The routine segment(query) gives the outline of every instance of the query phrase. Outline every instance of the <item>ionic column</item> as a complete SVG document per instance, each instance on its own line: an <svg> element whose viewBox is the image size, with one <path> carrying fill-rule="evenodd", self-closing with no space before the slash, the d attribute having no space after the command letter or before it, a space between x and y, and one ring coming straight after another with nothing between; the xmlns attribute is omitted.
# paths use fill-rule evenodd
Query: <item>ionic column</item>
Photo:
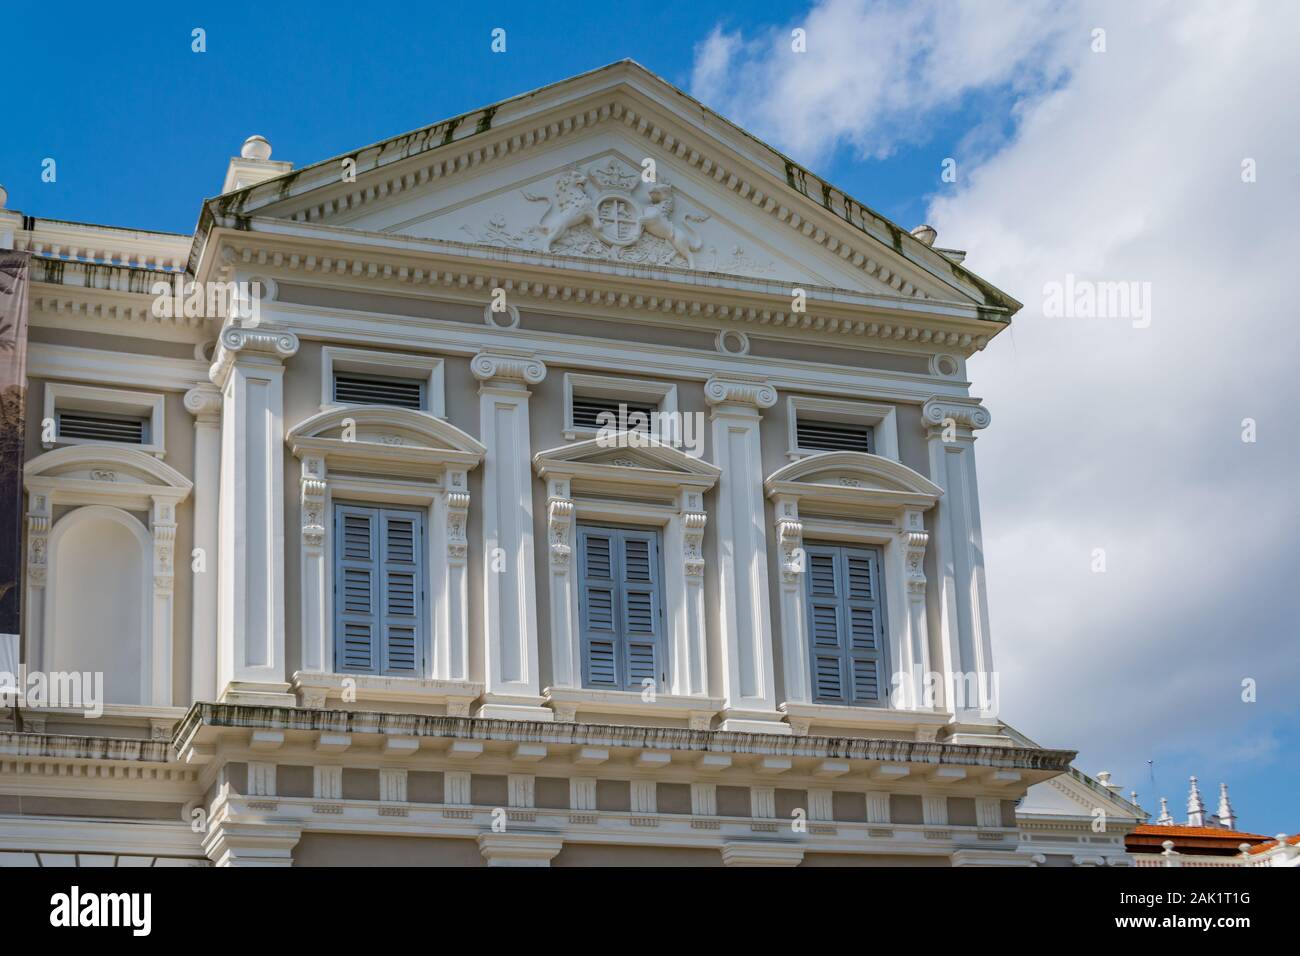
<svg viewBox="0 0 1300 956"><path fill-rule="evenodd" d="M923 418L927 426L930 478L945 491L934 510L934 547L939 578L938 628L945 697L943 705L960 720L978 719L979 701L955 701L948 699L952 688L979 687L991 690L997 686L992 657L974 452L974 431L988 426L992 417L978 402L932 398L923 406ZM962 677L972 674L974 683Z"/></svg>
<svg viewBox="0 0 1300 956"><path fill-rule="evenodd" d="M546 366L527 352L501 349L480 351L471 362L471 371L480 381L480 440L487 450L484 468L483 547L484 562L485 694L479 716L550 720L553 712L542 706L539 677L533 539L532 479L529 422L529 385L539 384L546 376Z"/></svg>
<svg viewBox="0 0 1300 956"><path fill-rule="evenodd" d="M789 733L776 710L768 588L763 478L759 430L761 410L776 404L776 390L761 380L712 378L705 385L705 397L711 407L713 461L721 470L718 489L719 598L718 619L722 641L724 708L722 730Z"/></svg>
<svg viewBox="0 0 1300 956"><path fill-rule="evenodd" d="M296 354L299 340L292 333L232 326L222 331L210 376L223 395L218 565L218 683L221 701L292 706L294 699L285 678L283 453L283 360Z"/></svg>
<svg viewBox="0 0 1300 956"><path fill-rule="evenodd" d="M195 418L193 509L194 518L193 539L199 562L193 576L191 638L191 701L214 701L217 693L218 564L220 463L222 395L214 385L202 383L189 390L184 397L184 406Z"/></svg>

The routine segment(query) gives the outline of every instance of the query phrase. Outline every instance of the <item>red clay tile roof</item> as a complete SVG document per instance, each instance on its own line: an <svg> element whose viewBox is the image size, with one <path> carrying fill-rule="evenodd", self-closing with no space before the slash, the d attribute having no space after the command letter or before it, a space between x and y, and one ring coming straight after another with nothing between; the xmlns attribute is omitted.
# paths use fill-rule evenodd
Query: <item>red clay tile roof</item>
<svg viewBox="0 0 1300 956"><path fill-rule="evenodd" d="M1272 839L1251 848L1249 852L1252 854L1262 853L1274 848L1278 845L1277 839ZM1300 845L1300 832L1285 839L1286 845Z"/></svg>
<svg viewBox="0 0 1300 956"><path fill-rule="evenodd" d="M1272 839L1266 836L1216 827L1195 827L1180 825L1143 824L1135 828L1130 835L1176 837L1198 837L1237 838L1239 842L1247 842Z"/></svg>
<svg viewBox="0 0 1300 956"><path fill-rule="evenodd" d="M1161 844L1167 840L1172 841L1177 852L1197 852L1230 855L1236 854L1241 844L1256 844L1268 842L1270 838L1264 835L1212 827L1195 827L1175 825L1142 824L1128 834L1125 840L1127 851L1151 854L1161 852Z"/></svg>

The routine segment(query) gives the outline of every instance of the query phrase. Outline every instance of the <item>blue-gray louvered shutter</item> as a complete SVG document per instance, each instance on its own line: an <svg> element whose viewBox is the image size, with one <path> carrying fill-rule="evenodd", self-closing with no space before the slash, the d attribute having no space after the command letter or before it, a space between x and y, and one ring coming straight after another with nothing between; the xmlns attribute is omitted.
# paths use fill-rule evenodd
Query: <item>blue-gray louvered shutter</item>
<svg viewBox="0 0 1300 956"><path fill-rule="evenodd" d="M658 538L657 532L580 526L578 530L580 570L580 624L583 652L583 686L641 691L649 679L656 688L662 683L662 622Z"/></svg>
<svg viewBox="0 0 1300 956"><path fill-rule="evenodd" d="M416 676L422 671L421 613L422 577L422 521L419 512L383 510L381 514L382 540L382 624L383 674Z"/></svg>
<svg viewBox="0 0 1300 956"><path fill-rule="evenodd" d="M867 705L880 703L884 694L884 634L878 550L868 548L807 546L805 550L807 562L807 611L813 699L818 702Z"/></svg>
<svg viewBox="0 0 1300 956"><path fill-rule="evenodd" d="M807 585L808 630L810 649L813 699L817 702L847 703L844 659L840 621L841 612L837 549L807 546L805 550Z"/></svg>
<svg viewBox="0 0 1300 956"><path fill-rule="evenodd" d="M335 507L335 586L336 670L340 672L418 676L424 671L423 610L422 516L420 512L341 505Z"/></svg>
<svg viewBox="0 0 1300 956"><path fill-rule="evenodd" d="M645 689L647 680L651 688L657 688L661 679L659 671L660 599L658 565L657 533L653 531L622 531L619 536L621 540L623 663L622 685L624 689L639 691Z"/></svg>
<svg viewBox="0 0 1300 956"><path fill-rule="evenodd" d="M340 672L375 673L378 667L378 613L379 609L378 516L377 510L348 506L335 506L335 618L336 652L335 669Z"/></svg>
<svg viewBox="0 0 1300 956"><path fill-rule="evenodd" d="M583 686L611 688L619 687L617 659L618 645L617 616L616 555L618 544L616 533L603 530L579 527L580 581L580 622L583 650Z"/></svg>
<svg viewBox="0 0 1300 956"><path fill-rule="evenodd" d="M879 571L879 552L872 549L856 549L844 548L842 555L846 583L845 604L845 621L847 628L847 664L851 702L861 704L874 704L881 702L888 679L884 672L884 640Z"/></svg>

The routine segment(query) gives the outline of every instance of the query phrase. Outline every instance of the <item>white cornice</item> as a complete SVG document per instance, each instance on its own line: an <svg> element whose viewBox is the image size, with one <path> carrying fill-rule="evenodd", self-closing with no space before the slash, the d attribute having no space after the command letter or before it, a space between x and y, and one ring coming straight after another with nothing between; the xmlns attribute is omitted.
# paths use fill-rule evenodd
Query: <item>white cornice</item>
<svg viewBox="0 0 1300 956"><path fill-rule="evenodd" d="M906 297L925 297L915 282L933 281L990 310L1006 313L1020 306L1008 297L970 279L968 272L847 196L781 156L723 118L721 126L702 129L671 95L681 92L634 64L607 68L624 72L620 81L607 80L584 96L559 102L558 91L577 82L567 80L544 91L553 105L549 111L521 116L496 115L496 108L480 113L475 134L458 141L454 135L462 118L449 122L438 139L439 127L429 127L404 137L401 150L377 150L367 167L353 154L361 169L356 183L342 183L335 160L328 160L252 189L210 201L216 220L272 211L300 222L315 222L374 203L386 203L402 193L567 136L580 134L606 123L621 124L819 245Z"/></svg>
<svg viewBox="0 0 1300 956"><path fill-rule="evenodd" d="M790 312L789 284L738 277L709 276L705 285L685 270L555 256L520 250L495 250L486 258L482 247L444 240L415 239L266 220L250 220L245 231L221 233L234 255L216 271L227 278L232 268L250 272L273 269L288 282L297 274L310 284L354 290L389 287L399 294L446 290L477 293L485 300L492 289L502 288L517 306L521 299L625 309L653 316L674 316L814 335L821 341L874 340L886 347L897 344L944 349L967 355L983 348L1005 325L980 319L974 306L934 301L905 300L849 291L808 287L808 312Z"/></svg>
<svg viewBox="0 0 1300 956"><path fill-rule="evenodd" d="M186 392L197 383L207 379L209 366L199 361L35 342L29 345L27 373L30 378L57 379Z"/></svg>

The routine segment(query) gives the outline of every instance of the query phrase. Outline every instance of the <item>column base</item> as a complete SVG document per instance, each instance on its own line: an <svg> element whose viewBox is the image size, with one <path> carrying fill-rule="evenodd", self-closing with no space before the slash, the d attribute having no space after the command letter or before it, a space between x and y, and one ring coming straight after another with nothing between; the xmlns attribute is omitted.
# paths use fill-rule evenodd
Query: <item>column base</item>
<svg viewBox="0 0 1300 956"><path fill-rule="evenodd" d="M272 683L237 681L230 681L221 692L218 702L224 703L255 706L298 707L297 699L291 691L289 683Z"/></svg>
<svg viewBox="0 0 1300 956"><path fill-rule="evenodd" d="M563 842L560 837L543 834L511 833L483 833L478 838L478 844L488 866L537 867L550 867L552 859L562 850Z"/></svg>
<svg viewBox="0 0 1300 956"><path fill-rule="evenodd" d="M784 716L780 712L750 711L725 709L720 713L721 721L717 730L729 732L787 735L793 734L793 728L783 720Z"/></svg>
<svg viewBox="0 0 1300 956"><path fill-rule="evenodd" d="M203 839L203 850L216 867L292 867L292 852L301 838L301 828L276 824L244 824L225 821L215 825Z"/></svg>
<svg viewBox="0 0 1300 956"><path fill-rule="evenodd" d="M555 712L544 704L545 698L541 697L509 695L485 694L475 716L479 718L552 722L555 718Z"/></svg>

